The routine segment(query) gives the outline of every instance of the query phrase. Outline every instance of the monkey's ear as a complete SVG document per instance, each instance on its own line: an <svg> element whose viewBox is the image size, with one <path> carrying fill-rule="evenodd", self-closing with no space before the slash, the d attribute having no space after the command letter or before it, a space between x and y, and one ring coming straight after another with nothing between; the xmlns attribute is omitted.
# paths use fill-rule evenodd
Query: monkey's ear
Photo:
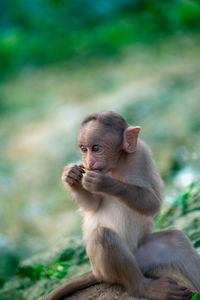
<svg viewBox="0 0 200 300"><path fill-rule="evenodd" d="M141 129L141 127L137 126L135 127L129 127L126 129L125 129L123 137L123 150L127 152L128 153L134 153L136 150L138 135Z"/></svg>

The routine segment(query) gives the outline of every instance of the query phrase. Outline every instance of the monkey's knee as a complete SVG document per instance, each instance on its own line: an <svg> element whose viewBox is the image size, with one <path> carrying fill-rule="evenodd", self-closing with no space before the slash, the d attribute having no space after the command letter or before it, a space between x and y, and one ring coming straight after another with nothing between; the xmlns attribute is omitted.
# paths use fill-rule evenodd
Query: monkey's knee
<svg viewBox="0 0 200 300"><path fill-rule="evenodd" d="M192 245L191 241L189 239L185 234L185 233L179 230L175 229L172 229L168 231L168 240L169 244L170 244L176 248L180 248L185 250L193 248Z"/></svg>

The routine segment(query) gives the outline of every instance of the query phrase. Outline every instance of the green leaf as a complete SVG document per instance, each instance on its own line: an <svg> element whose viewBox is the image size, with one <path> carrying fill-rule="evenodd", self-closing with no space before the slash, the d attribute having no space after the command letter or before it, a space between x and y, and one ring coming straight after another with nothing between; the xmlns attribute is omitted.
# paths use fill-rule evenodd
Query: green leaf
<svg viewBox="0 0 200 300"><path fill-rule="evenodd" d="M197 292L190 300L200 300L200 296Z"/></svg>

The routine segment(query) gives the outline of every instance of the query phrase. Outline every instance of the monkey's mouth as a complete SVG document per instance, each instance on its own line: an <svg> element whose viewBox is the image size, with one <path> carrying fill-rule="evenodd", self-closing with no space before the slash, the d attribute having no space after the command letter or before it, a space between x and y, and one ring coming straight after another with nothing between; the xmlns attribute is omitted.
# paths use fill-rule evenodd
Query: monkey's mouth
<svg viewBox="0 0 200 300"><path fill-rule="evenodd" d="M109 171L105 168L100 168L92 170L93 171L101 172L101 173L105 174Z"/></svg>

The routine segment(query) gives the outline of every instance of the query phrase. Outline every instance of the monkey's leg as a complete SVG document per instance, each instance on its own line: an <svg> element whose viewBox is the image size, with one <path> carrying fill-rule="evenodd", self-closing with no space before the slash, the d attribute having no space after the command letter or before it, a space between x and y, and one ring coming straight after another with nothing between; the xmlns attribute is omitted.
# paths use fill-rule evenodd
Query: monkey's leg
<svg viewBox="0 0 200 300"><path fill-rule="evenodd" d="M182 277L182 279L185 284L185 286L193 292L200 291L200 257L195 250L192 245L190 241L184 233L178 230L168 230L159 232L150 234L144 242L139 248L135 254L138 264L143 273L149 276L154 276L162 274L162 276L176 278Z"/></svg>
<svg viewBox="0 0 200 300"><path fill-rule="evenodd" d="M98 227L93 231L89 240L86 246L87 252L88 253L95 277L101 281L122 284L130 295L143 298L166 300L183 300L188 299L188 292L184 287L184 289L168 279L155 279L155 280L144 277L144 276L138 267L134 254L130 250L124 241L123 242L114 231L104 227Z"/></svg>

